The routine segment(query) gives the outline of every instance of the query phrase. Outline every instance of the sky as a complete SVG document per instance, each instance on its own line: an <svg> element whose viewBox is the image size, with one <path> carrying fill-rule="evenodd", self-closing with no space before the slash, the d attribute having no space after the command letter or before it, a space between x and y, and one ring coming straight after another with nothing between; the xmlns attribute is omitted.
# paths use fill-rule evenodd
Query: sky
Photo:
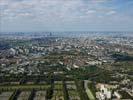
<svg viewBox="0 0 133 100"><path fill-rule="evenodd" d="M133 0L0 0L0 31L3 32L31 32L50 31L133 31Z"/></svg>

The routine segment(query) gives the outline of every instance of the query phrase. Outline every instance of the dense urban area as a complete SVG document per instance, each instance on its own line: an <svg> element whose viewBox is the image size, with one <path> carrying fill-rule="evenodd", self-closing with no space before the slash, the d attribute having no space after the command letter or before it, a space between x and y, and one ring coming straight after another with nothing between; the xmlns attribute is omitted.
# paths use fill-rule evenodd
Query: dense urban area
<svg viewBox="0 0 133 100"><path fill-rule="evenodd" d="M32 33L15 32L13 33L0 33L0 100L133 100L133 38L132 33L120 32L89 32L76 33L76 32L71 33L67 32L57 33L52 32Z"/></svg>

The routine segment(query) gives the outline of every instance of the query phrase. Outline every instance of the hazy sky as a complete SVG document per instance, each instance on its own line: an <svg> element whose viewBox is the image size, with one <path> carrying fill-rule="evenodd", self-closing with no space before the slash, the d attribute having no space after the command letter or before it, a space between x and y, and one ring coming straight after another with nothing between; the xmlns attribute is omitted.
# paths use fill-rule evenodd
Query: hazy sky
<svg viewBox="0 0 133 100"><path fill-rule="evenodd" d="M133 0L0 0L0 31L133 31Z"/></svg>

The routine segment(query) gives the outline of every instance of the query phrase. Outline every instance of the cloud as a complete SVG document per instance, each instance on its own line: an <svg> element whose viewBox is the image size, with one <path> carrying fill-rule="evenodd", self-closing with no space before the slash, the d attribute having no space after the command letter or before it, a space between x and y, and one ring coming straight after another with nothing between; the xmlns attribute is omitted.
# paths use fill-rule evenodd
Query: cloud
<svg viewBox="0 0 133 100"><path fill-rule="evenodd" d="M9 1L7 0L8 1L4 0L0 0L0 6L7 5Z"/></svg>
<svg viewBox="0 0 133 100"><path fill-rule="evenodd" d="M1 12L0 17L2 17L2 20L4 23L5 26L1 26L3 27L7 26L5 25L6 23L10 24L8 25L13 24L8 22L12 22L16 23L21 21L25 22L29 21L31 22L31 26L34 24L39 23L40 27L44 26L48 26L53 28L55 24L62 27L62 23L64 26L73 25L73 26L80 25L78 26L83 25L99 24L107 22L110 22L117 23L112 21L117 18L118 20L122 15L126 16L120 19L123 19L121 22L125 19L128 20L129 16L133 16L131 13L133 9L133 7L127 8L126 13L124 12L125 10L121 8L124 7L124 3L120 3L120 1L118 7L116 4L118 4L115 0L0 0L0 8ZM131 2L129 3L128 1L127 5L131 4Z"/></svg>
<svg viewBox="0 0 133 100"><path fill-rule="evenodd" d="M89 10L88 9L87 14L91 14L96 13L96 10Z"/></svg>
<svg viewBox="0 0 133 100"><path fill-rule="evenodd" d="M91 0L91 2L96 4L109 2L111 0Z"/></svg>
<svg viewBox="0 0 133 100"><path fill-rule="evenodd" d="M118 12L112 10L106 13L108 15L113 15L117 13Z"/></svg>
<svg viewBox="0 0 133 100"><path fill-rule="evenodd" d="M5 16L5 18L9 16L11 17L10 15L17 15L15 16L26 14L24 13L29 13L38 18L38 17L49 18L53 17L54 15L54 18L58 18L60 17L65 19L66 18L75 18L83 14L84 16L86 13L87 12L80 9L87 9L85 5L82 0L67 0L69 1L63 0L19 0L21 1L17 0L7 0L6 2L3 0L2 1L4 6L5 5L9 5L5 8L3 7L2 13L3 13L7 12L8 9L8 15L8 16ZM89 14L94 12L95 11L88 10L88 12Z"/></svg>
<svg viewBox="0 0 133 100"><path fill-rule="evenodd" d="M20 17L30 17L30 19L33 15L30 13L21 13L17 15Z"/></svg>

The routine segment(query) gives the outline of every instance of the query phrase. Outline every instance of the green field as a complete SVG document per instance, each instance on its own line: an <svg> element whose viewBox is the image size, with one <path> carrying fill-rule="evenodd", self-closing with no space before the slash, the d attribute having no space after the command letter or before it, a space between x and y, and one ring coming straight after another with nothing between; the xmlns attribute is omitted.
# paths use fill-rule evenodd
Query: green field
<svg viewBox="0 0 133 100"><path fill-rule="evenodd" d="M86 91L87 94L90 100L95 100L95 98L92 93L90 89L88 88Z"/></svg>
<svg viewBox="0 0 133 100"><path fill-rule="evenodd" d="M13 85L6 85L4 86L0 86L0 90L10 91L19 89L22 90L28 90L37 89L44 90L49 88L51 86L49 85L15 85L17 86Z"/></svg>

